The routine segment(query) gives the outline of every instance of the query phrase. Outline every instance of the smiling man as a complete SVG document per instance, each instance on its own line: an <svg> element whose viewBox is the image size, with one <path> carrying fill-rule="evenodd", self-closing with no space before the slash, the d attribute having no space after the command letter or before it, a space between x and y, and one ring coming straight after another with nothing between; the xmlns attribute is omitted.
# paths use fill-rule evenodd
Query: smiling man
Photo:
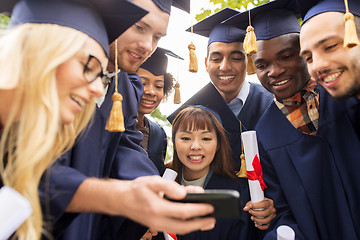
<svg viewBox="0 0 360 240"><path fill-rule="evenodd" d="M300 36L301 48L301 54L307 63L310 74L316 80L326 89L333 98L339 99L343 99L355 96L360 100L360 46L349 48L344 47L344 39L345 25L344 21L345 5L343 0L326 0L319 3L307 12L304 18ZM358 37L360 33L360 1L349 0L349 10L354 14Z"/></svg>
<svg viewBox="0 0 360 240"><path fill-rule="evenodd" d="M245 52L243 48L243 43L246 32L231 26L221 25L222 21L238 13L240 13L236 10L227 8L207 18L193 26L194 32L209 38L205 63L206 69L209 75L211 82L204 87L187 101L178 109L167 118L171 122L180 110L189 105L202 105L211 108L220 115L223 125L226 130L233 154L233 159L240 169L241 165L240 156L242 152L241 145L240 131L253 130L256 124L267 107L273 99L273 96L269 93L260 85L246 81L246 64L247 60ZM275 210L271 199L267 198L263 201L253 204L250 213L254 222L256 227L262 230L266 230L269 226L271 221L275 215ZM250 196L243 194L241 197L244 204L250 201ZM239 178L239 181L244 181L244 186L248 187L246 178ZM265 211L252 211L257 208L263 208ZM250 217L246 213L243 217ZM244 210L249 211L249 207Z"/></svg>
<svg viewBox="0 0 360 240"><path fill-rule="evenodd" d="M281 225L288 225L294 229L297 239L359 239L359 218L358 213L359 189L359 176L354 172L359 171L358 161L352 158L353 154L359 154L360 143L353 126L354 113L359 107L359 103L354 99L335 102L325 90L316 84L315 80L311 79L307 69L305 60L300 56L300 45L299 40L300 26L295 13L290 10L289 1L280 0L268 3L251 10L252 22L257 37L258 53L253 56L257 75L263 86L275 95L276 99L263 114L256 127L261 163L264 173L264 180L269 188L264 190L268 197L272 198L278 214L264 239L276 239L276 228ZM248 20L248 12L247 11L227 22L241 27L246 27ZM336 206L328 210L329 206Z"/></svg>

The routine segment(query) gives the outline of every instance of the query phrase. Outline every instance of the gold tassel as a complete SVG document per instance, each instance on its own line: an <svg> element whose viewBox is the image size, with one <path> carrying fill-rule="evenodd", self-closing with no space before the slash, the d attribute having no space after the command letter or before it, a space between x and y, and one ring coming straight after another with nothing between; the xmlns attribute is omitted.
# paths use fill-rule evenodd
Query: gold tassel
<svg viewBox="0 0 360 240"><path fill-rule="evenodd" d="M258 52L256 41L256 36L254 32L254 28L252 26L248 26L246 30L247 32L244 39L243 47L247 55L248 54L254 54Z"/></svg>
<svg viewBox="0 0 360 240"><path fill-rule="evenodd" d="M345 26L344 43L344 47L348 48L352 48L357 46L359 45L359 41L356 30L356 26L354 21L354 17L352 13L348 12L344 15Z"/></svg>
<svg viewBox="0 0 360 240"><path fill-rule="evenodd" d="M190 61L189 66L189 71L192 72L196 73L198 70L198 61L195 53L195 49L196 49L195 45L191 42L188 46L189 52Z"/></svg>
<svg viewBox="0 0 360 240"><path fill-rule="evenodd" d="M246 167L245 157L243 149L243 144L241 135L242 131L242 126L240 121L240 134L241 148L242 154L240 156L241 164L240 169L236 174L237 177L243 178L247 178Z"/></svg>
<svg viewBox="0 0 360 240"><path fill-rule="evenodd" d="M176 81L175 87L174 100L174 104L179 104L181 103L180 88L179 90L180 84L177 82Z"/></svg>
<svg viewBox="0 0 360 240"><path fill-rule="evenodd" d="M349 12L348 2L349 1L345 0L344 1L346 12L344 16L345 25L344 42L344 47L348 48L352 48L357 46L359 45L359 41L356 30L356 26L354 21L354 17L352 13Z"/></svg>
<svg viewBox="0 0 360 240"><path fill-rule="evenodd" d="M249 75L251 75L256 73L255 66L253 59L251 54L247 54L247 68L246 68L248 76Z"/></svg>
<svg viewBox="0 0 360 240"><path fill-rule="evenodd" d="M118 76L117 71L118 73L117 52L117 40L115 40L115 91L112 97L113 104L108 121L107 120L106 128L104 128L110 132L121 132L125 131L124 123L124 119L122 109L122 102L121 102L123 99L122 95L118 92Z"/></svg>

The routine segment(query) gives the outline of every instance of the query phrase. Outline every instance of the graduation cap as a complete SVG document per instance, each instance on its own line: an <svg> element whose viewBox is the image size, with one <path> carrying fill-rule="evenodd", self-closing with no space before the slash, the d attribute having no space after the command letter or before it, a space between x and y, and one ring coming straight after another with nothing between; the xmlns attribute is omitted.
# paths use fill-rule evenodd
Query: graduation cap
<svg viewBox="0 0 360 240"><path fill-rule="evenodd" d="M187 12L188 13L190 13L190 0L153 0L153 1L161 10L167 12L169 15L171 11L171 6L173 6Z"/></svg>
<svg viewBox="0 0 360 240"><path fill-rule="evenodd" d="M238 14L224 21L223 20L223 24L230 25L242 29L246 29L249 24L249 11L251 11L251 22L255 32L257 40L266 40L274 38L278 36L290 33L300 33L300 25L297 18L301 16L300 15L294 4L287 0L277 0L259 6L247 11Z"/></svg>
<svg viewBox="0 0 360 240"><path fill-rule="evenodd" d="M105 0L101 1L91 0L88 1L84 0L22 0L17 3L13 9L10 26L14 26L26 23L46 23L55 24L72 28L82 32L88 35L98 42L102 47L109 57L109 43L113 42L119 36L131 26L149 12L126 0ZM0 10L3 6L1 0L0 5ZM4 6L4 8L9 6Z"/></svg>
<svg viewBox="0 0 360 240"><path fill-rule="evenodd" d="M164 48L158 47L155 51L140 67L141 68L145 69L153 74L157 76L164 75L167 73L168 57L169 56L179 59L184 60L184 59L173 52L169 50Z"/></svg>
<svg viewBox="0 0 360 240"><path fill-rule="evenodd" d="M359 45L359 41L357 36L355 23L353 14L360 17L360 1L356 0L350 0L352 1L344 0L324 0L319 2L317 1L312 1L313 7L308 10L304 16L303 20L303 24L312 17L322 13L329 12L340 12L345 13L344 18L345 24L344 47L351 48ZM301 3L297 0L298 4L301 5ZM351 9L351 14L349 9Z"/></svg>
<svg viewBox="0 0 360 240"><path fill-rule="evenodd" d="M158 47L155 51L155 52L139 67L147 70L153 74L157 76L164 75L167 73L168 57L169 56L179 59L184 60L184 59L173 52L169 50L164 48ZM177 104L181 102L180 95L180 91L179 89L180 85L177 81L175 85L174 103Z"/></svg>
<svg viewBox="0 0 360 240"><path fill-rule="evenodd" d="M300 26L294 11L290 9L297 10L297 5L287 0L277 0L259 6L247 11L238 14L224 21L222 23L242 29L246 29L247 33L243 45L248 57L247 70L248 74L255 74L255 67L251 55L257 52L256 40L267 40L282 35L290 33L300 33Z"/></svg>
<svg viewBox="0 0 360 240"><path fill-rule="evenodd" d="M223 42L227 43L236 42L242 42L245 36L245 31L241 29L236 28L229 25L220 25L223 21L241 12L234 9L226 8L200 21L193 26L193 32L195 33L209 38L208 45L209 45L213 42ZM189 28L185 31L191 31L191 28Z"/></svg>

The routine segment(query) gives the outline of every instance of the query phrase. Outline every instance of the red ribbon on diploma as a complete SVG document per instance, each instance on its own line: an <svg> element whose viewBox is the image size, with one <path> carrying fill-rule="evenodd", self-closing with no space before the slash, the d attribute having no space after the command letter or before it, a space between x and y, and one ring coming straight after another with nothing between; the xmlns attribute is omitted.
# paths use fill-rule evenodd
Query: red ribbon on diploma
<svg viewBox="0 0 360 240"><path fill-rule="evenodd" d="M260 161L257 155L258 154L256 154L252 163L252 165L254 169L253 171L247 171L247 174L248 180L258 180L260 183L261 189L263 190L267 187L263 179L262 167L261 166Z"/></svg>

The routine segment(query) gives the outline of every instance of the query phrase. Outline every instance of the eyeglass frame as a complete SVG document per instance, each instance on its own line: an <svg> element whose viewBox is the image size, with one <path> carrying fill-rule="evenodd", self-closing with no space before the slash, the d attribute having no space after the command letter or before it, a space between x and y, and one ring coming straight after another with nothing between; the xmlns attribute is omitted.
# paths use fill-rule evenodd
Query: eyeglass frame
<svg viewBox="0 0 360 240"><path fill-rule="evenodd" d="M102 81L105 84L103 85L108 84L108 79L106 78L106 74L105 74L100 61L98 58L90 54L89 55L88 59L85 64L83 62L82 64L84 68L83 73L84 78L89 84L93 82L98 78L100 77ZM92 68L88 67L88 66L92 58L93 59L99 64L101 70L100 73L96 74L94 79L89 80L86 74L86 71Z"/></svg>

